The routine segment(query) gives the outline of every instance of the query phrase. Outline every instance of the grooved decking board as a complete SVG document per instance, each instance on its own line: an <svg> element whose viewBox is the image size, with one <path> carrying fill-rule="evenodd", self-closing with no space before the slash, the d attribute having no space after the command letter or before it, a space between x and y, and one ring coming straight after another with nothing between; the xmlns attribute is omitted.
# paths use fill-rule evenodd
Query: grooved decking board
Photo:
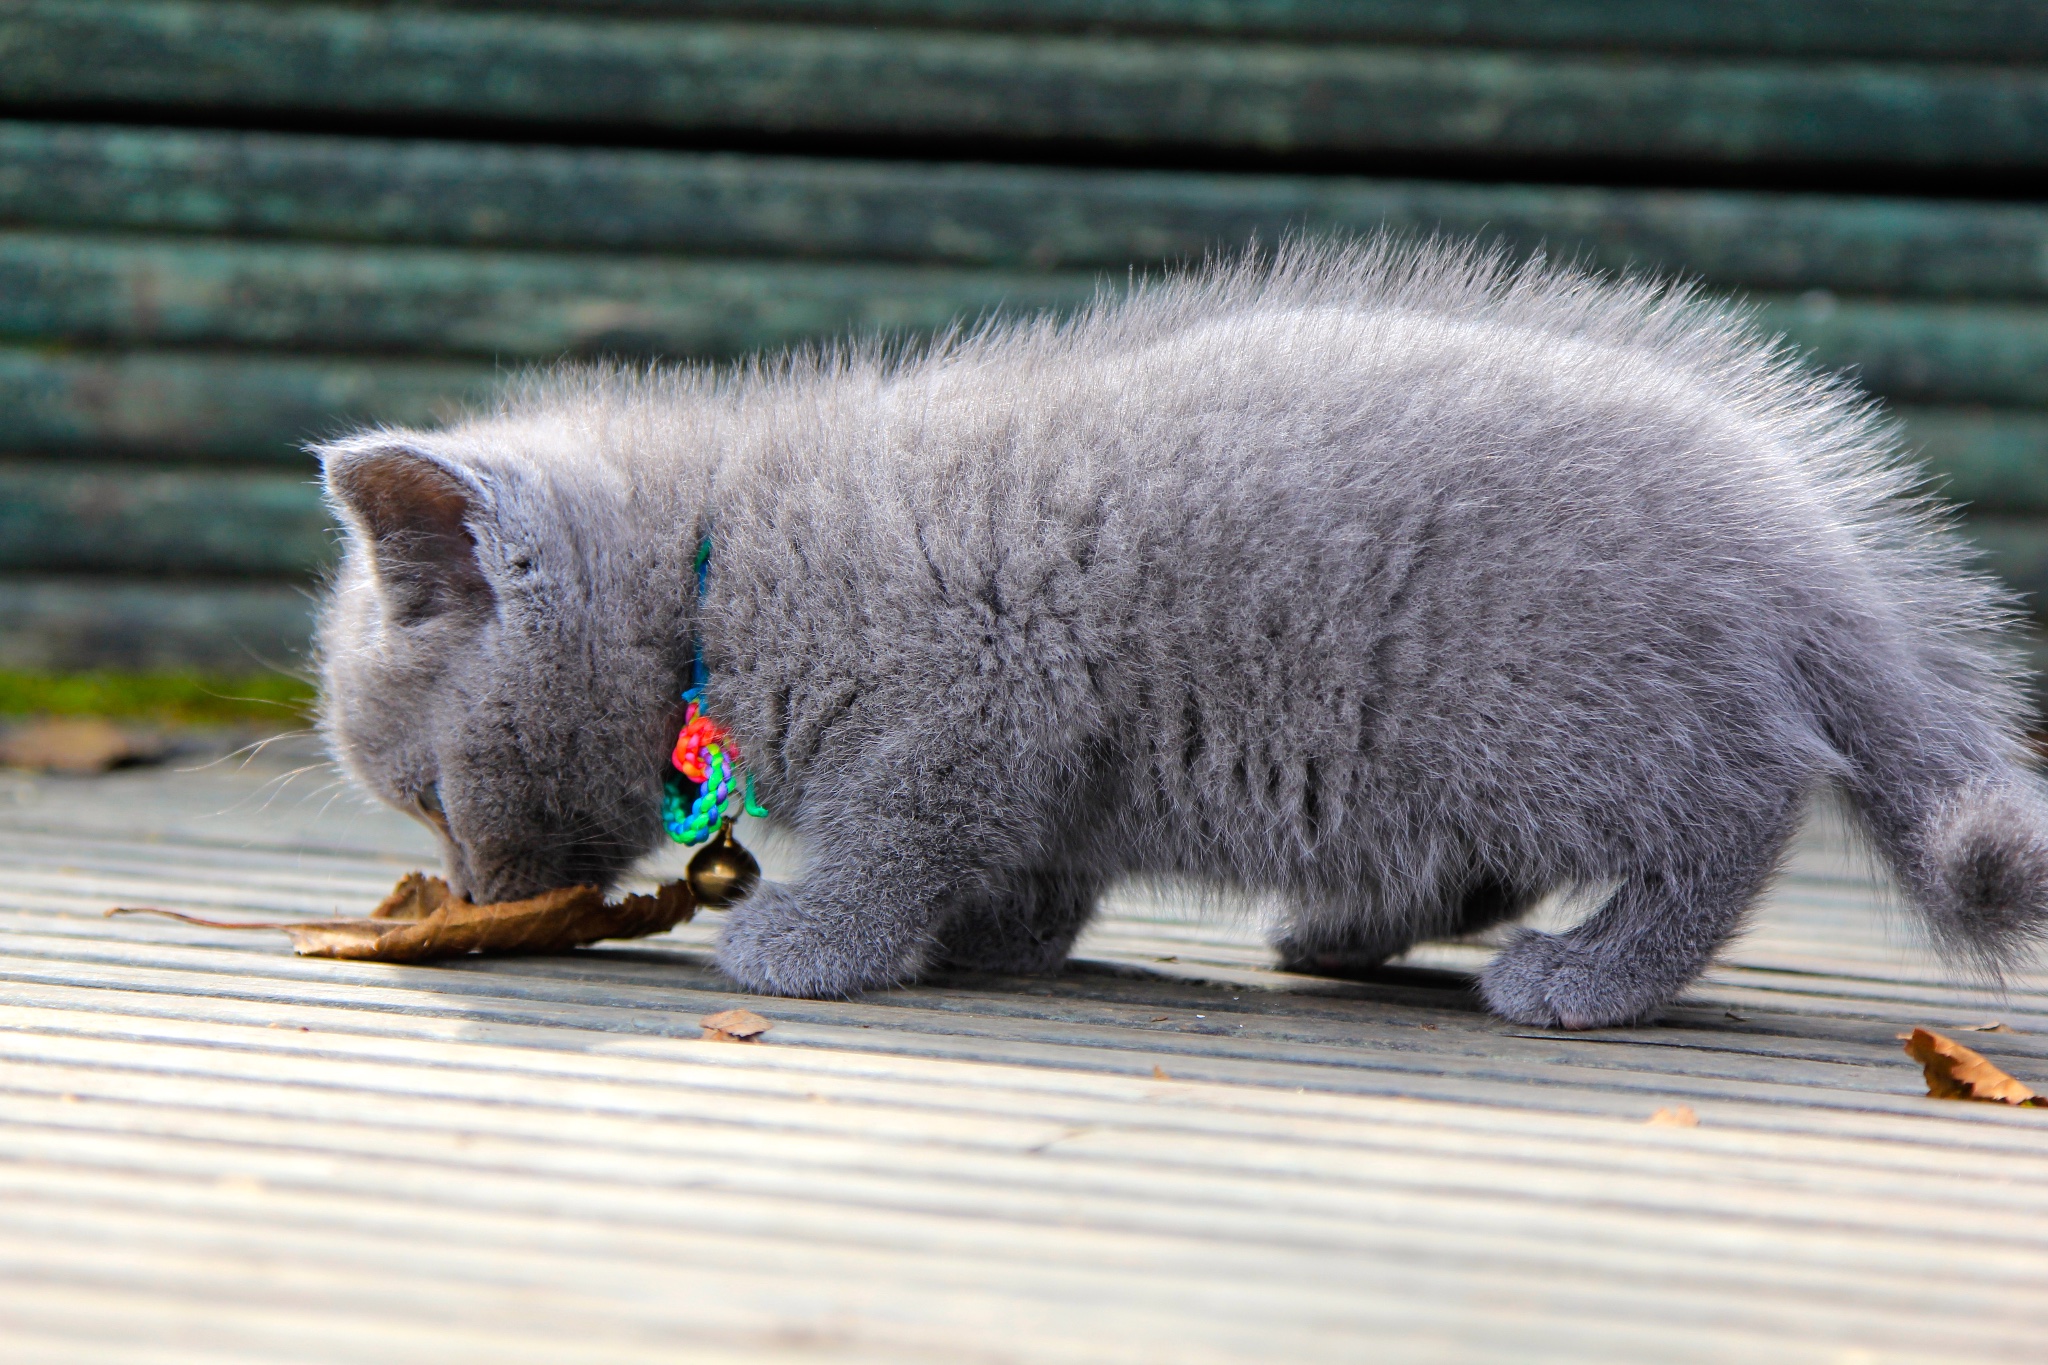
<svg viewBox="0 0 2048 1365"><path fill-rule="evenodd" d="M1007 34L608 18L195 0L23 0L0 15L0 82L14 101L424 116L695 131L1086 141L1128 146L1180 144L1275 152L1539 154L1745 163L1838 161L1960 168L2035 167L2048 162L2048 73L2020 66L1721 59Z"/></svg>
<svg viewBox="0 0 2048 1365"><path fill-rule="evenodd" d="M1453 182L813 159L0 121L0 220L42 226L427 244L808 256L1050 268L1198 258L1207 250L1296 231L1394 231L1495 237L1611 268L1662 268L1748 288L2021 298L2048 296L2048 212L2034 205L1773 193L1460 184Z"/></svg>
<svg viewBox="0 0 2048 1365"><path fill-rule="evenodd" d="M2048 972L2020 973L2004 999L1954 983L1894 921L1831 824L1816 822L1746 941L1660 1025L1567 1036L1505 1025L1479 1011L1466 985L1485 945L1430 946L1370 983L1274 973L1249 918L1200 919L1176 892L1119 893L1068 972L1051 980L956 977L847 1002L740 999L708 965L715 923L557 957L409 968L296 959L270 938L97 913L141 899L238 919L358 909L431 849L421 829L335 790L311 753L287 743L250 760L74 781L0 775L0 1328L13 1359L1230 1361L1235 1360L1876 1361L2029 1359L2048 1267L2048 1115L1929 1100L1893 1035L1912 1022L1955 1032L2024 1078L2048 1081ZM777 1020L761 1047L700 1042L697 1017L739 1002ZM1681 1100L1699 1111L1699 1128L1649 1127L1648 1113ZM759 844L773 874L798 852L773 838ZM1960 1033L1999 1017L2021 1033Z"/></svg>

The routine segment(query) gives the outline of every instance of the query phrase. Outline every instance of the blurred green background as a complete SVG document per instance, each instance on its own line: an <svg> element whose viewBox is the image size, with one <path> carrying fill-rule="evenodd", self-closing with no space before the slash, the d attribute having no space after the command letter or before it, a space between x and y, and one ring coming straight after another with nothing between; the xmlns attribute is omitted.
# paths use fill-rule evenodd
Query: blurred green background
<svg viewBox="0 0 2048 1365"><path fill-rule="evenodd" d="M593 0L552 4L9 0L0 24L0 711L93 710L191 719L256 712L298 699L313 583L335 548L301 443L362 420L432 421L518 367L563 356L722 357L850 330L916 332L989 311L1066 305L1139 269L1302 228L1468 232L1609 267L1683 272L1758 303L1768 325L1887 398L1943 477L1999 573L2041 603L2048 566L2048 4L1832 0L1382 0Z"/></svg>

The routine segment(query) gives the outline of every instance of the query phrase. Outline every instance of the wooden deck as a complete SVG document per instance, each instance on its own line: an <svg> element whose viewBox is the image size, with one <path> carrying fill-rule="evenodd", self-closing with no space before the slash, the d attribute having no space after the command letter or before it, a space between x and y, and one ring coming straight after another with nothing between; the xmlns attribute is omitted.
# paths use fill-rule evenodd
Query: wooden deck
<svg viewBox="0 0 2048 1365"><path fill-rule="evenodd" d="M254 917L362 910L427 853L422 836L274 755L246 765L69 780L0 776L0 1262L0 1335L8 1361L441 1361L1817 1361L2043 1360L2048 1347L2048 1112L1929 1100L1894 1036L1916 1023L1950 1032L1999 1019L2016 1031L1959 1035L2037 1087L2048 1080L2048 975L2025 977L2005 999L1948 983L1826 838L1810 837L1759 923L1722 969L1658 1027L1563 1036L1503 1024L1479 1011L1467 985L1484 947L1430 947L1374 985L1276 974L1243 917L1201 921L1170 899L1122 900L1057 981L961 979L847 1003L741 999L707 965L714 923L562 957L411 968L294 959L279 939L99 915L118 902ZM742 1002L776 1021L762 1047L700 1041L698 1017ZM1698 1112L1697 1128L1645 1122L1676 1104Z"/></svg>

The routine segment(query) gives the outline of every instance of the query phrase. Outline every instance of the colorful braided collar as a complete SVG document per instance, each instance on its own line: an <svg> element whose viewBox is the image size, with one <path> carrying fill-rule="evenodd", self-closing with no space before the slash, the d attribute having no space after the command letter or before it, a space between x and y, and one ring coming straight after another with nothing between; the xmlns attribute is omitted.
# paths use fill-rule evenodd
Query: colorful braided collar
<svg viewBox="0 0 2048 1365"><path fill-rule="evenodd" d="M665 776L662 823L673 840L687 846L705 843L735 814L734 799L746 813L760 817L768 814L755 797L753 777L741 773L738 754L726 728L702 712L702 701L708 678L700 635L693 641L692 684L681 696L687 707L683 726L671 757L672 771ZM697 589L700 618L707 591L712 542L708 536L701 542L696 558Z"/></svg>

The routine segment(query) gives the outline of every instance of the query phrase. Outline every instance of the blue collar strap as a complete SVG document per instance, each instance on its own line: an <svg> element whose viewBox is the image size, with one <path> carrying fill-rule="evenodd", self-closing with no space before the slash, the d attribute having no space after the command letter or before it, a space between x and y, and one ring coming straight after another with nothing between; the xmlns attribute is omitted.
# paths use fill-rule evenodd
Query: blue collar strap
<svg viewBox="0 0 2048 1365"><path fill-rule="evenodd" d="M700 630L692 640L691 686L681 694L688 707L664 786L663 823L672 840L690 846L706 842L736 815L730 808L736 794L745 813L763 817L768 814L756 798L752 776L739 773L735 751L723 727L703 714L702 704L708 679ZM699 546L695 562L700 621L707 594L712 543L708 535Z"/></svg>

